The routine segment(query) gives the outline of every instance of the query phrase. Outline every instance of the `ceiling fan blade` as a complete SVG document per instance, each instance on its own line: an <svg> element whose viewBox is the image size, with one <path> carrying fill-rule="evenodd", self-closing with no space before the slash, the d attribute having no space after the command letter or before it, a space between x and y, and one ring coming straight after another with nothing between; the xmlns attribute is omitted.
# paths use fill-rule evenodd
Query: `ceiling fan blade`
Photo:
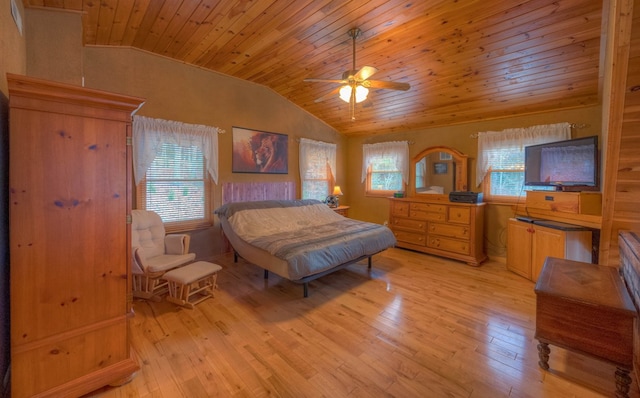
<svg viewBox="0 0 640 398"><path fill-rule="evenodd" d="M334 89L328 93L314 100L315 103L318 103L328 99L333 98L338 94L341 88L341 86Z"/></svg>
<svg viewBox="0 0 640 398"><path fill-rule="evenodd" d="M331 79L313 78L307 78L302 81L307 82L321 82L332 83L347 84L347 81L338 79Z"/></svg>
<svg viewBox="0 0 640 398"><path fill-rule="evenodd" d="M352 86L351 94L350 99L350 109L351 119L352 121L355 120L355 111L356 97L356 93L355 86Z"/></svg>
<svg viewBox="0 0 640 398"><path fill-rule="evenodd" d="M399 90L406 91L410 89L410 84L406 83L396 82L381 81L375 80L367 80L361 83L363 86L369 88L377 88L386 89Z"/></svg>
<svg viewBox="0 0 640 398"><path fill-rule="evenodd" d="M378 71L377 68L369 66L363 66L354 76L354 78L361 81L366 80L371 76Z"/></svg>

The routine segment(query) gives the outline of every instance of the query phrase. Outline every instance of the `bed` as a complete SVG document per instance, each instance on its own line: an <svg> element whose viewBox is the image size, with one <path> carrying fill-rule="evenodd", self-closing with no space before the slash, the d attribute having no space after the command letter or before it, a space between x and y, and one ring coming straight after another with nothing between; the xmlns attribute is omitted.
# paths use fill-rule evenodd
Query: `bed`
<svg viewBox="0 0 640 398"><path fill-rule="evenodd" d="M227 203L215 210L215 214L220 218L222 228L234 251L234 261L239 256L265 270L265 278L272 272L293 282L300 283L304 285L304 297L308 297L308 282L362 260L368 258L368 267L371 268L371 256L395 245L396 241L390 229L382 225L354 220L339 215L321 201L309 200L269 200Z"/></svg>

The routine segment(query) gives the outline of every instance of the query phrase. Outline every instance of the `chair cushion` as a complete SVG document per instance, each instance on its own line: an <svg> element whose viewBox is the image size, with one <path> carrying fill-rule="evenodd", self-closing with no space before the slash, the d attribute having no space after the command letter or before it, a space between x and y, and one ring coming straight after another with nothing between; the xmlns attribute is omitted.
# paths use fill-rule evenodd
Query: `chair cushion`
<svg viewBox="0 0 640 398"><path fill-rule="evenodd" d="M144 249L144 255L147 260L160 255L164 255L165 251L165 229L162 221L159 215L153 211L149 211L136 209L132 211L131 241L132 247L140 247Z"/></svg>
<svg viewBox="0 0 640 398"><path fill-rule="evenodd" d="M173 282L176 282L184 285L192 283L217 272L223 268L220 265L203 261L198 261L173 270L166 273L163 278Z"/></svg>
<svg viewBox="0 0 640 398"><path fill-rule="evenodd" d="M153 257L147 257L146 261L147 265L147 272L163 272L194 261L195 257L195 253L187 253L189 254L177 255L161 255Z"/></svg>

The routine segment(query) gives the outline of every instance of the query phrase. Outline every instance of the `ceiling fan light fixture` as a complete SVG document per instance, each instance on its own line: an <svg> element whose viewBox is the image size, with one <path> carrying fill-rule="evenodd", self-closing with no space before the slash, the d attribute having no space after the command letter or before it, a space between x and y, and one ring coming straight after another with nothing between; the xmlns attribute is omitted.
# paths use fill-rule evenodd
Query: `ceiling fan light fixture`
<svg viewBox="0 0 640 398"><path fill-rule="evenodd" d="M367 88L357 84L355 91L355 103L359 103L363 101L367 98L369 90ZM352 88L350 85L346 85L341 88L339 92L339 96L343 101L349 103L350 101Z"/></svg>

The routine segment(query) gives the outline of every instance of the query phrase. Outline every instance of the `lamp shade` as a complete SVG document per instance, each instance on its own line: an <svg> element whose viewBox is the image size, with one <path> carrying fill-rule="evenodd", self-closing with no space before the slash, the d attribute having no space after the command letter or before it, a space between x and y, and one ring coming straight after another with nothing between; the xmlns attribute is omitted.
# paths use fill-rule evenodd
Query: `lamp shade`
<svg viewBox="0 0 640 398"><path fill-rule="evenodd" d="M360 85L356 85L356 92L355 99L356 103L360 103L366 99L369 91L366 87ZM345 85L340 89L339 94L340 98L344 101L348 103L350 100L352 88L350 85Z"/></svg>
<svg viewBox="0 0 640 398"><path fill-rule="evenodd" d="M340 186L336 185L333 189L333 195L336 196L340 196L344 194L342 192Z"/></svg>

